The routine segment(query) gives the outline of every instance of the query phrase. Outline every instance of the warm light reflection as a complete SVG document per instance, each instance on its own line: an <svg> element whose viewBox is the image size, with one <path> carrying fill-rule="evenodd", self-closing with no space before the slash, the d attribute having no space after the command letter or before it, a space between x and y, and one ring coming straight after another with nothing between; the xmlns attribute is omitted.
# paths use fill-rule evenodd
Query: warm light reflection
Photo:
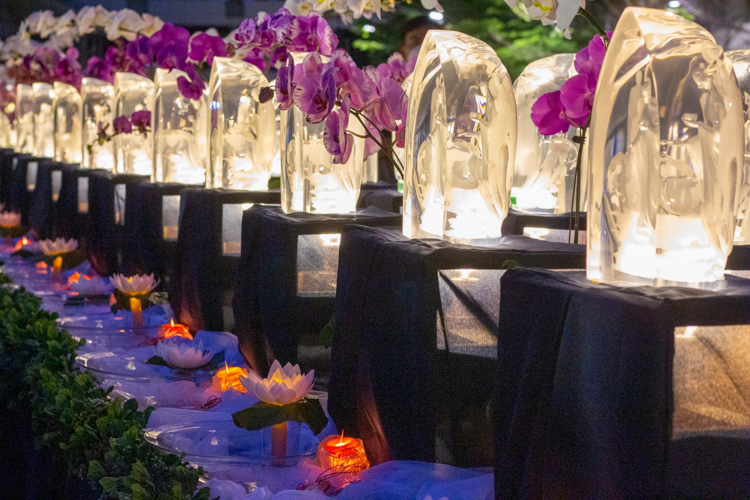
<svg viewBox="0 0 750 500"><path fill-rule="evenodd" d="M341 234L319 234L324 246L340 246Z"/></svg>
<svg viewBox="0 0 750 500"><path fill-rule="evenodd" d="M326 437L320 444L318 450L317 457L321 467L325 471L333 470L355 474L369 468L369 464L362 441L351 437L345 437L343 430L341 435L334 435Z"/></svg>
<svg viewBox="0 0 750 500"><path fill-rule="evenodd" d="M20 249L27 245L31 242L25 237L22 238L22 239L17 242L14 248L15 250L16 251L21 250Z"/></svg>
<svg viewBox="0 0 750 500"><path fill-rule="evenodd" d="M174 320L172 319L169 324L162 325L159 329L159 337L166 339L176 337L180 337L188 339L192 339L193 337L189 330L185 325L181 324L175 324Z"/></svg>
<svg viewBox="0 0 750 500"><path fill-rule="evenodd" d="M225 361L225 368L218 370L213 378L213 385L214 389L224 392L230 389L233 389L244 394L246 391L240 380L248 375L248 371L246 368L238 367L229 367Z"/></svg>

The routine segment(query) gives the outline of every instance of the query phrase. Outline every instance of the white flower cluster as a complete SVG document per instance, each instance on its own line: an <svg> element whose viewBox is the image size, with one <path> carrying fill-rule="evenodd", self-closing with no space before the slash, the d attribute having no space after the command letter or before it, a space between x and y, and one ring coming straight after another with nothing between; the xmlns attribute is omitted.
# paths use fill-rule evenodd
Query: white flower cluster
<svg viewBox="0 0 750 500"><path fill-rule="evenodd" d="M332 10L339 14L344 21L348 23L355 19L362 17L369 19L375 14L379 19L382 11L391 11L395 8L396 0L286 0L284 6L292 15L303 16L308 14L314 10L321 13ZM437 0L420 0L422 5L425 9L443 12L443 9Z"/></svg>
<svg viewBox="0 0 750 500"><path fill-rule="evenodd" d="M157 17L147 14L140 15L131 9L124 9L117 11L110 11L100 6L85 6L77 14L71 9L58 18L50 10L34 12L23 21L17 34L8 38L4 44L0 46L0 59L7 60L16 57L32 54L40 44L30 38L35 35L44 40L44 44L61 52L74 44L77 39L98 29L102 29L110 41L117 41L120 37L132 42L139 33L150 37L163 26L164 22Z"/></svg>
<svg viewBox="0 0 750 500"><path fill-rule="evenodd" d="M565 31L566 38L570 38L568 29L573 20L578 12L579 8L585 8L585 0L523 0L523 5L530 18L535 20L539 20L545 25L556 23L558 29ZM519 3L518 0L505 0L508 5L513 8L517 8Z"/></svg>

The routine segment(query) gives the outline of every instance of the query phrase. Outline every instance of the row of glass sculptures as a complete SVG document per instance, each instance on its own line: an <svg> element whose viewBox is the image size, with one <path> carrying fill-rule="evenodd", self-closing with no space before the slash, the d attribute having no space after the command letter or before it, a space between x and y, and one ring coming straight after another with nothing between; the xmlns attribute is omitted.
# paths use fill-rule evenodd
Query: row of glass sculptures
<svg viewBox="0 0 750 500"><path fill-rule="evenodd" d="M724 52L709 33L696 24L668 12L649 9L628 9L617 25L597 89L590 142L582 178L588 182L588 278L598 281L635 284L693 284L720 280L733 242L747 242L746 216L749 189L745 150L749 80L750 51ZM364 162L361 143L345 165L335 165L323 145L323 126L309 124L299 109L281 112L271 103L259 103L259 91L269 84L264 75L248 63L216 57L206 95L199 101L182 98L175 82L182 72L158 70L153 80L129 73L117 73L114 85L85 77L80 94L67 84L17 86L17 125L0 125L0 146L15 146L17 151L117 172L150 175L152 180L245 190L265 190L272 173L281 174L283 210L319 213L345 213L355 211ZM494 50L481 41L457 32L431 31L423 43L414 74L404 83L409 99L405 146L404 234L413 237L435 237L459 243L490 246L500 240L502 223L512 203L520 210L544 213L569 212L577 148L574 131L549 137L540 136L530 117L532 105L541 94L556 90L576 72L572 53L554 56L530 64L514 84ZM85 147L97 138L97 124L142 109L152 109L154 136L119 135L114 142L95 146L90 157Z"/></svg>

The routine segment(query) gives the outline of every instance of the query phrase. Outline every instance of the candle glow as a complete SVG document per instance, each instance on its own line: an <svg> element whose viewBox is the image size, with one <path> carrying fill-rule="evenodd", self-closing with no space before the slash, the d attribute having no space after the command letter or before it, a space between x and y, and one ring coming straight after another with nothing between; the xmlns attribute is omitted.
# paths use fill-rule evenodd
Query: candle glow
<svg viewBox="0 0 750 500"><path fill-rule="evenodd" d="M248 371L246 368L238 367L234 366L230 368L225 361L225 368L217 371L212 380L214 389L224 392L233 389L243 394L247 392L247 391L240 381L242 377L247 377Z"/></svg>
<svg viewBox="0 0 750 500"><path fill-rule="evenodd" d="M169 324L165 324L160 327L159 332L159 337L165 339L175 337L182 337L188 339L193 339L192 335L189 330L185 325L181 324L175 324L174 320L172 319Z"/></svg>
<svg viewBox="0 0 750 500"><path fill-rule="evenodd" d="M356 474L368 468L370 464L365 452L364 445L360 439L344 436L343 430L341 435L333 435L326 438L319 444L317 457L321 467L324 471L333 469L338 472L344 472Z"/></svg>

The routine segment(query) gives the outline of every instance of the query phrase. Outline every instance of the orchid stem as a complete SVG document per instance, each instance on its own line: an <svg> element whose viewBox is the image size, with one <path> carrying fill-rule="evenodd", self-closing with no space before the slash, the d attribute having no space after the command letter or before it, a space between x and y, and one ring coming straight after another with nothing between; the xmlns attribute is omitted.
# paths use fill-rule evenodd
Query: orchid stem
<svg viewBox="0 0 750 500"><path fill-rule="evenodd" d="M367 119L371 124L375 125L369 118L354 109L351 109L352 114L357 118L364 128L367 134L367 137L371 138L386 154L394 167L399 171L399 173L403 179L404 173L403 166L400 161L400 160L393 150L392 144L388 143L388 148L384 146L383 142L374 136L364 122L362 118Z"/></svg>
<svg viewBox="0 0 750 500"><path fill-rule="evenodd" d="M582 16L594 29L601 37L603 41L606 49L608 48L610 41L606 31L598 23L584 8L579 8L578 14Z"/></svg>

